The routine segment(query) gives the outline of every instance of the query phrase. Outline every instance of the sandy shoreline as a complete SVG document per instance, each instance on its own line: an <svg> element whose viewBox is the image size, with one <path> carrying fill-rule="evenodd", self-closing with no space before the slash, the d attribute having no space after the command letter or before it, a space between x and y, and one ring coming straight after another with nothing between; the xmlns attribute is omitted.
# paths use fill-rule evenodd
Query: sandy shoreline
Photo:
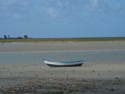
<svg viewBox="0 0 125 94"><path fill-rule="evenodd" d="M48 65L40 64L29 64L31 65L25 64L1 64L0 67L0 87L1 87L0 91L1 93L0 94L26 94L47 94L45 93L50 92L49 94L53 94L52 91L53 92L57 92L57 93L53 93L55 94L59 94L58 93L59 92L63 92L61 94L65 94L64 92L68 92L66 94L78 93L82 94L86 94L89 92L93 94L101 94L99 93L103 92L103 94L114 94L112 93L119 94L124 94L125 92L125 86L124 88L125 82L125 67L124 69L125 63L117 64L113 64L100 63L102 64L91 63L87 62L87 63L80 67L74 67L64 68L66 67L58 68L53 68L46 66ZM12 92L16 92L17 93L12 93ZM11 93L6 93L9 92Z"/></svg>
<svg viewBox="0 0 125 94"><path fill-rule="evenodd" d="M125 92L125 73L125 67L124 69L125 63L119 64L112 64L114 63L107 64L101 63L103 64L91 63L87 62L87 63L80 67L71 67L53 68L46 66L48 65L40 64L35 64L37 65L29 64L4 64L0 65L0 94L46 94L46 93L49 94L74 94L100 94L100 93L107 94L124 94Z"/></svg>
<svg viewBox="0 0 125 94"><path fill-rule="evenodd" d="M103 94L124 94L125 92L125 62L120 63L116 63L114 62L110 63L104 62L105 63L90 62L86 62L80 67L72 67L64 68L66 67L58 68L51 68L44 64L0 64L0 94ZM0 44L0 52L22 52L29 51L27 52L34 51L60 51L81 50L125 50L125 41L110 41L106 42L58 42L30 43L14 43Z"/></svg>

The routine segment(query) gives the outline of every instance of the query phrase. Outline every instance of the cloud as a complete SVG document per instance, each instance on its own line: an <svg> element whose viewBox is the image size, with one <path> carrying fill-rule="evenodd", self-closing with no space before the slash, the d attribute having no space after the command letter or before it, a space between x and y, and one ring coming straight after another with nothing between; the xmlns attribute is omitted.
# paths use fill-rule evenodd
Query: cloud
<svg viewBox="0 0 125 94"><path fill-rule="evenodd" d="M21 14L17 13L13 13L12 17L15 19L20 19L21 18Z"/></svg>
<svg viewBox="0 0 125 94"><path fill-rule="evenodd" d="M90 6L95 9L99 6L99 0L90 0L89 3L90 1Z"/></svg>
<svg viewBox="0 0 125 94"><path fill-rule="evenodd" d="M96 12L100 13L110 13L114 11L114 13L120 13L125 14L125 4L121 4L124 2L121 0L88 0L0 0L0 10L1 16L7 15L9 15L5 17L12 17L18 19L23 15L24 16L22 17L27 16L26 18L30 17L30 16L34 17L36 16L43 17L43 16L48 17L54 18L54 17L72 15L76 15L77 17L77 13L82 13L80 14L81 16L83 12L86 13L90 12L92 13ZM32 15L36 15L34 16Z"/></svg>
<svg viewBox="0 0 125 94"><path fill-rule="evenodd" d="M29 0L0 0L0 10L1 16L9 18L18 19L20 19L22 15L26 15L25 14L30 12L27 12L31 10L30 9L31 5L30 7L31 1Z"/></svg>
<svg viewBox="0 0 125 94"><path fill-rule="evenodd" d="M51 17L57 17L58 15L58 10L52 7L48 7L50 8L46 8L46 13Z"/></svg>
<svg viewBox="0 0 125 94"><path fill-rule="evenodd" d="M89 1L88 5L87 10L94 12L101 12L103 13L108 10L107 9L108 6L106 0L89 0Z"/></svg>
<svg viewBox="0 0 125 94"><path fill-rule="evenodd" d="M15 10L19 8L20 7L21 8L26 7L32 2L28 0L1 0L0 3L0 9L6 11L7 10ZM16 9L14 9L14 8L15 8Z"/></svg>
<svg viewBox="0 0 125 94"><path fill-rule="evenodd" d="M9 5L13 4L18 0L5 0L7 1L3 0L5 1L2 0L3 2L2 1L3 5Z"/></svg>
<svg viewBox="0 0 125 94"><path fill-rule="evenodd" d="M60 7L58 8L62 8L64 6L63 2L59 1L58 0L57 5Z"/></svg>
<svg viewBox="0 0 125 94"><path fill-rule="evenodd" d="M12 5L16 3L16 0L3 0L0 2L1 4L1 8L5 10L10 8Z"/></svg>
<svg viewBox="0 0 125 94"><path fill-rule="evenodd" d="M125 12L125 7L121 4L123 3L117 2L119 3L116 3L115 7L114 7L116 12L122 13Z"/></svg>
<svg viewBox="0 0 125 94"><path fill-rule="evenodd" d="M86 7L86 11L93 12L103 13L108 14L106 13L111 14L112 13L117 14L121 12L123 12L123 11L125 8L125 7L122 6L125 6L125 3L124 5L123 1L119 0L112 0L114 1L110 0L88 0L88 4L86 4L87 8Z"/></svg>

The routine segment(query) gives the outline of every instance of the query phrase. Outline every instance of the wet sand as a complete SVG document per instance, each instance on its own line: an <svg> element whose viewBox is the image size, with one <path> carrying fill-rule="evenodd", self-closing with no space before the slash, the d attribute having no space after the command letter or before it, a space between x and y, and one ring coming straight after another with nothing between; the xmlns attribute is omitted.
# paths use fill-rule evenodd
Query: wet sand
<svg viewBox="0 0 125 94"><path fill-rule="evenodd" d="M125 62L121 62L117 63L113 62L111 63L103 62L105 63L89 62L86 61L81 67L66 67L56 68L48 67L47 65L43 64L0 64L0 94L125 94ZM58 42L44 43L29 43L27 44L21 43L20 46L15 43L9 44L1 44L0 47L0 52L8 52L29 51L55 51L84 50L125 50L125 41L110 41L108 42L87 42L83 43L77 42L66 42L62 43Z"/></svg>
<svg viewBox="0 0 125 94"><path fill-rule="evenodd" d="M98 42L94 41L92 42L45 42L29 43L0 43L0 52L15 52L30 51L67 51L71 50L69 51L76 50L116 50L120 49L121 50L125 50L125 41L96 41Z"/></svg>

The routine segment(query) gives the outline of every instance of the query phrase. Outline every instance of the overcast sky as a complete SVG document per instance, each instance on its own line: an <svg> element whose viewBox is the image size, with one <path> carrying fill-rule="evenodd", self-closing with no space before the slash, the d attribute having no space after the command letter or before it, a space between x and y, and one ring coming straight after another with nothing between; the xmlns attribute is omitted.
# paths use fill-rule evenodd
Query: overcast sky
<svg viewBox="0 0 125 94"><path fill-rule="evenodd" d="M125 36L125 0L0 0L0 37L3 37L3 35L9 35L13 37L18 36L22 36L26 34L27 35L31 37L43 37L41 38L50 37L100 37Z"/></svg>

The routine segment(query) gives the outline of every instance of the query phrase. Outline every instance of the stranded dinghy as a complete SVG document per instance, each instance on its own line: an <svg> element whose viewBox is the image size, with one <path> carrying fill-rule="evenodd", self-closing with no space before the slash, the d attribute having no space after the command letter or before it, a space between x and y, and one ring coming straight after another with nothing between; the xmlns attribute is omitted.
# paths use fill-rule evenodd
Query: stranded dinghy
<svg viewBox="0 0 125 94"><path fill-rule="evenodd" d="M71 67L82 66L82 64L83 64L85 60L77 60L77 61L63 62L58 62L48 61L44 61L44 63L51 67Z"/></svg>

